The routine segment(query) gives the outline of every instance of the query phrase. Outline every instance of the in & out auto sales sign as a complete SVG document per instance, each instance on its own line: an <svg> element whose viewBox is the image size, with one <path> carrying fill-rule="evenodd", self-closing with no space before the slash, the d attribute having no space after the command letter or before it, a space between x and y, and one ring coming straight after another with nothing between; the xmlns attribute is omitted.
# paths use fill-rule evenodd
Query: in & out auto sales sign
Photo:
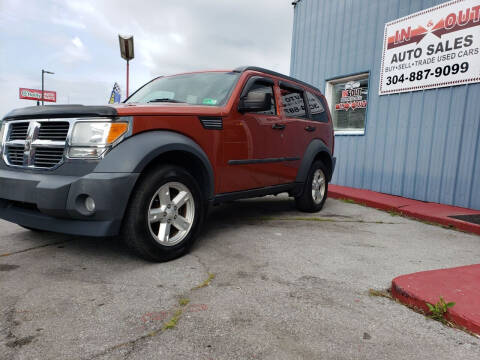
<svg viewBox="0 0 480 360"><path fill-rule="evenodd" d="M382 95L421 90L480 82L480 0L454 0L410 15L387 23L385 27L379 94Z"/></svg>

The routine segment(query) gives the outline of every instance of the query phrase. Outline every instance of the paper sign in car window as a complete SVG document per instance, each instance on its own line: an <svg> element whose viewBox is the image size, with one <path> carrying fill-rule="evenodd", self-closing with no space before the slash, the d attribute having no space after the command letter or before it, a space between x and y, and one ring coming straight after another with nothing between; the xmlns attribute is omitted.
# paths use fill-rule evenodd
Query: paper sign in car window
<svg viewBox="0 0 480 360"><path fill-rule="evenodd" d="M203 104L208 105L216 105L217 103L217 99L208 98L204 98L202 102Z"/></svg>

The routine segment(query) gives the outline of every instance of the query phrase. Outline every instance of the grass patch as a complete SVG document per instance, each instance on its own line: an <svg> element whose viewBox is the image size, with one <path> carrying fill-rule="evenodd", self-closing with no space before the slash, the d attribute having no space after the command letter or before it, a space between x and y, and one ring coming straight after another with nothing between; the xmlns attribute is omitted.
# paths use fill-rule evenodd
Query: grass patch
<svg viewBox="0 0 480 360"><path fill-rule="evenodd" d="M208 278L206 279L200 284L192 289L193 290L195 290L203 288L210 285L211 281L215 278L215 274L211 273L208 273Z"/></svg>

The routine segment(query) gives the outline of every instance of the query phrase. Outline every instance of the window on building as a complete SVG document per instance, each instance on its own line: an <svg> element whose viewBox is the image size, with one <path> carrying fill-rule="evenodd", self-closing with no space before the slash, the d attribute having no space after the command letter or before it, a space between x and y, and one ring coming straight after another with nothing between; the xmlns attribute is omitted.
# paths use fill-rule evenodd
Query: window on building
<svg viewBox="0 0 480 360"><path fill-rule="evenodd" d="M306 119L307 117L305 109L304 97L303 96L303 91L288 87L284 86L280 86L282 105L283 111L287 117L298 118L302 118Z"/></svg>
<svg viewBox="0 0 480 360"><path fill-rule="evenodd" d="M365 130L368 98L368 86L369 74L365 73L343 78L339 78L328 81L326 87L326 96L330 106L332 118L336 135L359 135L364 134Z"/></svg>

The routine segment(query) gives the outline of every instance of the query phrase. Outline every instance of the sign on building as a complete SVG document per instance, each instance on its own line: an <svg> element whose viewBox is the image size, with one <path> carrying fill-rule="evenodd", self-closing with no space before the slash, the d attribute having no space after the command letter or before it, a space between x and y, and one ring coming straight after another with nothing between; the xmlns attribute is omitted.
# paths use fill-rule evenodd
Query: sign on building
<svg viewBox="0 0 480 360"><path fill-rule="evenodd" d="M40 90L34 89L20 88L19 91L19 98L21 99L34 100L41 101L42 99L42 91ZM49 102L56 102L56 92L54 91L44 91L44 101Z"/></svg>
<svg viewBox="0 0 480 360"><path fill-rule="evenodd" d="M385 25L379 93L381 95L460 85L480 82L480 0L453 0L390 22Z"/></svg>

